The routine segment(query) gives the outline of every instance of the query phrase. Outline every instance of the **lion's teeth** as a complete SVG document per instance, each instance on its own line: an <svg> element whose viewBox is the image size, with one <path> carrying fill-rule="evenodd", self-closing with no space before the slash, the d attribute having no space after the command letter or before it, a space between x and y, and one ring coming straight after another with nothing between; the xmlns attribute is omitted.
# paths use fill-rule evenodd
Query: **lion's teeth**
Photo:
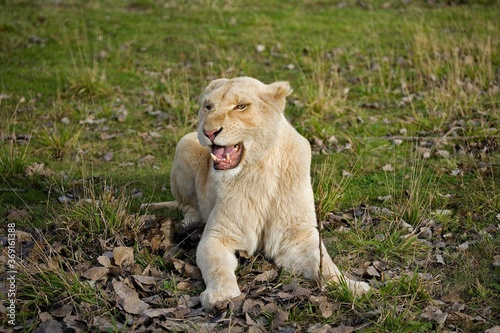
<svg viewBox="0 0 500 333"><path fill-rule="evenodd" d="M226 161L228 161L229 163L230 159L230 154L228 153L226 153Z"/></svg>
<svg viewBox="0 0 500 333"><path fill-rule="evenodd" d="M218 159L212 152L211 154L211 158L216 162Z"/></svg>
<svg viewBox="0 0 500 333"><path fill-rule="evenodd" d="M239 145L235 145L234 148L234 152L237 152L239 148Z"/></svg>

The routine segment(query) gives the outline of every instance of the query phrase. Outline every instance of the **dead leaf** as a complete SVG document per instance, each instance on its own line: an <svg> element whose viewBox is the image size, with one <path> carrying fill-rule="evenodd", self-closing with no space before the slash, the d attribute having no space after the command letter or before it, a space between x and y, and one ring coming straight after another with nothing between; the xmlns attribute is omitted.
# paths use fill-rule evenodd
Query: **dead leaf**
<svg viewBox="0 0 500 333"><path fill-rule="evenodd" d="M445 323L447 316L448 318L448 314L443 312L439 307L430 305L432 306L427 306L423 311L420 316L422 319L437 323L437 324L441 325Z"/></svg>
<svg viewBox="0 0 500 333"><path fill-rule="evenodd" d="M25 171L25 175L29 177L37 176L41 176L46 177L54 175L54 171L50 169L46 168L44 163L40 163L36 162L26 168Z"/></svg>
<svg viewBox="0 0 500 333"><path fill-rule="evenodd" d="M107 256L102 255L97 258L98 263L102 265L104 267L108 267L108 268L112 266L110 258Z"/></svg>
<svg viewBox="0 0 500 333"><path fill-rule="evenodd" d="M155 159L155 156L149 154L139 159L138 162L139 165L144 165L153 163Z"/></svg>
<svg viewBox="0 0 500 333"><path fill-rule="evenodd" d="M41 322L45 322L54 318L47 312L43 312L38 315L39 319Z"/></svg>
<svg viewBox="0 0 500 333"><path fill-rule="evenodd" d="M335 311L339 309L339 305L337 304L335 305L329 302L327 296L316 296L312 295L314 296L310 296L309 301L315 306L319 309L320 313L323 318L329 318L334 312Z"/></svg>
<svg viewBox="0 0 500 333"><path fill-rule="evenodd" d="M109 272L109 268L105 267L94 267L87 270L80 275L85 278L95 282L100 280L104 278Z"/></svg>
<svg viewBox="0 0 500 333"><path fill-rule="evenodd" d="M69 315L63 318L63 320L66 325L67 329L71 329L72 330L76 333L83 333L86 331L85 328L86 327L84 323L86 323L77 315Z"/></svg>
<svg viewBox="0 0 500 333"><path fill-rule="evenodd" d="M172 259L174 266L177 271L185 276L190 278L194 280L202 280L202 277L201 272L198 267L178 259Z"/></svg>
<svg viewBox="0 0 500 333"><path fill-rule="evenodd" d="M28 242L32 240L32 238L31 234L28 233L20 230L16 230L15 232L16 240L20 242Z"/></svg>
<svg viewBox="0 0 500 333"><path fill-rule="evenodd" d="M28 217L28 212L25 210L18 210L12 209L14 210L9 210L7 213L7 221L10 222L14 222L22 220Z"/></svg>
<svg viewBox="0 0 500 333"><path fill-rule="evenodd" d="M67 316L70 315L73 310L73 306L69 304L63 304L65 305L59 304L55 304L50 311L50 314L54 317L58 317L62 318Z"/></svg>
<svg viewBox="0 0 500 333"><path fill-rule="evenodd" d="M329 333L332 328L329 324L322 324L324 325L319 324L315 324L315 325L310 326L307 331L309 333Z"/></svg>
<svg viewBox="0 0 500 333"><path fill-rule="evenodd" d="M254 278L254 282L270 282L274 280L278 275L278 274L277 270L273 269L266 271L258 275Z"/></svg>
<svg viewBox="0 0 500 333"><path fill-rule="evenodd" d="M37 328L32 332L34 333L63 333L63 331L62 324L55 320L51 319L43 323Z"/></svg>
<svg viewBox="0 0 500 333"><path fill-rule="evenodd" d="M195 307L200 304L200 298L197 296L191 296L186 294L179 296L179 300L178 305L181 307L188 307L190 308Z"/></svg>
<svg viewBox="0 0 500 333"><path fill-rule="evenodd" d="M486 330L485 329L485 333L500 333L500 326L495 326L490 328Z"/></svg>
<svg viewBox="0 0 500 333"><path fill-rule="evenodd" d="M174 245L173 242L173 237L175 230L175 226L174 222L170 219L167 219L163 221L161 225L160 230L163 234L163 239L159 245L159 248L163 250L167 249L172 246Z"/></svg>
<svg viewBox="0 0 500 333"><path fill-rule="evenodd" d="M145 291L149 291L156 284L159 279L155 277L142 275L132 275L132 277L141 290Z"/></svg>
<svg viewBox="0 0 500 333"><path fill-rule="evenodd" d="M350 326L346 326L342 325L341 326L335 327L329 330L328 333L350 333L354 332L354 327Z"/></svg>
<svg viewBox="0 0 500 333"><path fill-rule="evenodd" d="M441 299L445 302L450 303L461 302L462 300L458 294L450 294L443 296Z"/></svg>
<svg viewBox="0 0 500 333"><path fill-rule="evenodd" d="M256 316L256 315L261 313L261 309L264 303L260 300L256 300L249 298L244 301L243 305L242 310L243 313L247 313L252 316Z"/></svg>
<svg viewBox="0 0 500 333"><path fill-rule="evenodd" d="M151 318L156 318L161 316L165 316L165 317L173 312L174 309L172 308L157 308L155 309L146 309L140 314L143 316L145 316Z"/></svg>
<svg viewBox="0 0 500 333"><path fill-rule="evenodd" d="M133 248L129 247L125 247L121 246L123 247L115 247L113 250L113 254L114 260L116 265L121 267L123 268L131 265L135 262L134 257Z"/></svg>
<svg viewBox="0 0 500 333"><path fill-rule="evenodd" d="M180 291L184 291L188 290L192 288L192 284L190 282L184 281L182 281L178 283L177 282L176 289Z"/></svg>
<svg viewBox="0 0 500 333"><path fill-rule="evenodd" d="M271 324L271 330L273 330L273 331L282 326L287 322L289 316L289 312L281 309L278 309L278 311L275 316Z"/></svg>
<svg viewBox="0 0 500 333"><path fill-rule="evenodd" d="M120 323L115 320L112 321L110 318L104 317L94 317L93 322L92 321L93 326L98 327L100 331L104 331L111 330L109 331L123 330L124 325Z"/></svg>
<svg viewBox="0 0 500 333"><path fill-rule="evenodd" d="M126 312L134 314L141 314L144 310L149 308L150 306L146 303L139 299L137 292L135 291L123 282L113 279L112 284L113 288L116 293L116 298L117 304L121 306Z"/></svg>

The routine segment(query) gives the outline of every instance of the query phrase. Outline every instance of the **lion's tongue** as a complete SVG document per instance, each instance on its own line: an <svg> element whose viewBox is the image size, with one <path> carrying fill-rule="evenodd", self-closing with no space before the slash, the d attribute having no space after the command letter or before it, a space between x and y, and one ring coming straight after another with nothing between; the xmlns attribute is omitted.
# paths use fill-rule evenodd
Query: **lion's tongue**
<svg viewBox="0 0 500 333"><path fill-rule="evenodd" d="M232 154L234 150L234 146L219 146L215 145L213 148L212 153L219 159L225 159L228 153L230 155Z"/></svg>

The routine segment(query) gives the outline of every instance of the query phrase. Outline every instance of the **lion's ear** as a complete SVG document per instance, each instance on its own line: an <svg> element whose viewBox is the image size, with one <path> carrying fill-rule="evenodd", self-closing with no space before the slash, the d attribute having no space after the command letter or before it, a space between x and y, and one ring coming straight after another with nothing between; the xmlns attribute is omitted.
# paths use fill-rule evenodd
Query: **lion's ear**
<svg viewBox="0 0 500 333"><path fill-rule="evenodd" d="M210 82L208 86L205 89L204 93L206 94L216 89L222 85L223 84L229 81L229 79L223 78L219 79L216 79Z"/></svg>
<svg viewBox="0 0 500 333"><path fill-rule="evenodd" d="M277 81L266 86L266 95L267 99L271 104L276 105L277 109L281 112L284 110L285 104L285 98L291 94L293 90L290 85L288 81Z"/></svg>

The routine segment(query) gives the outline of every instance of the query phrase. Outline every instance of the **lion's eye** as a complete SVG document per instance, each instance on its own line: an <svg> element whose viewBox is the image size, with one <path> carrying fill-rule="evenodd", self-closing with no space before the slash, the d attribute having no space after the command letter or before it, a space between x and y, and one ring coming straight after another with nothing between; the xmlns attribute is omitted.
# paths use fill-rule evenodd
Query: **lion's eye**
<svg viewBox="0 0 500 333"><path fill-rule="evenodd" d="M248 104L239 104L235 106L234 110L242 111L246 109L248 106Z"/></svg>
<svg viewBox="0 0 500 333"><path fill-rule="evenodd" d="M211 111L213 107L212 106L211 104L207 104L204 106L205 110L210 111Z"/></svg>

